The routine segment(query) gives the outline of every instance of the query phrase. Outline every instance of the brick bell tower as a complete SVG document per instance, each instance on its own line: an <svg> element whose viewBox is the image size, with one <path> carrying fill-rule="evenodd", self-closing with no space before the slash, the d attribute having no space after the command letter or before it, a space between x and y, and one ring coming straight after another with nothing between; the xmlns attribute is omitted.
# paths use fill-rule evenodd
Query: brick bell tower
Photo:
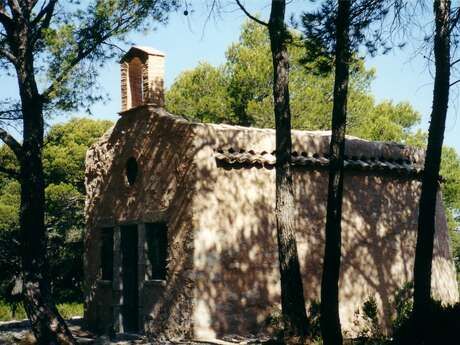
<svg viewBox="0 0 460 345"><path fill-rule="evenodd" d="M152 104L160 107L164 107L164 67L165 53L149 47L134 46L124 55L120 62L121 70L121 88L122 112L123 112L141 105Z"/></svg>

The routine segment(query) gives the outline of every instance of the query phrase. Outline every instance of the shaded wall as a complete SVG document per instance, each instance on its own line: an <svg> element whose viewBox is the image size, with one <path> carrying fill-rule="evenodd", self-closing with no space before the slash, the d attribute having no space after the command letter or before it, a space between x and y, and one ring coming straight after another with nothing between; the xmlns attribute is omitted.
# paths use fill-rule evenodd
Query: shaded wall
<svg viewBox="0 0 460 345"><path fill-rule="evenodd" d="M274 210L275 206L275 170L262 167L220 165L213 157L215 147L232 147L238 149L271 152L274 145L273 132L264 130L230 129L209 126L202 128L203 149L197 156L197 192L193 204L193 211L196 216L195 253L195 292L194 329L196 338L220 338L228 334L252 334L267 331L266 319L280 303L280 291ZM342 265L340 279L340 315L344 331L351 337L357 332L355 311L371 296L377 300L383 327L388 326L392 311L392 298L412 277L420 183L403 177L346 172L344 189ZM319 301L323 254L328 172L298 167L294 169L294 182L296 205L295 214L297 242L301 264L306 302ZM439 201L433 272L433 295L449 303L458 300L455 271L450 254L446 222L441 203ZM326 138L313 138L294 135L294 150L327 151ZM383 153L361 141L360 145L348 145L348 154L358 154L364 143L363 151L374 151L379 158ZM389 156L406 154L400 146L392 145ZM207 138L215 138L206 144Z"/></svg>
<svg viewBox="0 0 460 345"><path fill-rule="evenodd" d="M275 189L274 170L263 168L218 166L214 156L215 149L222 147L271 152L274 148L274 131L222 125L194 124L150 106L143 106L125 112L115 126L88 151L86 175L87 199L87 231L85 239L85 318L91 328L104 332L117 325L118 309L122 306L119 240L114 240L114 282L101 282L101 227L113 226L118 237L121 225L139 224L139 322L151 339L218 338L224 335L266 332L265 320L279 303L280 290L274 214ZM411 279L415 243L416 219L419 182L388 176L348 174L345 179L345 191L343 223L343 262L341 276L340 312L344 329L353 334L354 312L368 296L376 297L384 321L389 319L391 299L395 292ZM318 300L322 265L326 204L327 172L294 168L297 237L307 303ZM448 302L458 299L453 263L450 259L447 230L442 206L439 202L433 271L434 294ZM168 224L168 259L166 280L151 281L146 274L144 223L162 221ZM419 152L403 146L385 143L374 143L352 138L347 141L346 154L394 158L410 158L422 164L423 158ZM312 133L293 131L294 150L315 153L327 152L329 137L326 132ZM138 161L138 176L134 184L129 185L125 172L126 161L133 156Z"/></svg>
<svg viewBox="0 0 460 345"><path fill-rule="evenodd" d="M120 330L119 314L123 304L121 283L122 279L120 241L114 240L114 275L111 290L109 281L101 283L101 246L100 235L102 227L114 227L116 237L122 225L137 224L139 233L139 315L140 328L169 338L186 337L190 332L191 296L189 279L193 255L193 241L189 240L191 233L191 213L188 205L194 185L188 180L191 175L194 151L193 140L193 128L187 121L167 115L163 110L149 106L142 106L123 113L113 129L108 132L88 151L86 161L86 180L87 196L86 205L87 229L85 240L85 318L90 328L105 332L112 321L116 332ZM149 281L146 272L146 262L144 234L144 223L164 221L168 227L168 251L167 276L165 281ZM126 176L126 161L132 157L136 159L138 166L137 180L130 186ZM105 308L99 306L103 299ZM113 313L110 318L110 309Z"/></svg>

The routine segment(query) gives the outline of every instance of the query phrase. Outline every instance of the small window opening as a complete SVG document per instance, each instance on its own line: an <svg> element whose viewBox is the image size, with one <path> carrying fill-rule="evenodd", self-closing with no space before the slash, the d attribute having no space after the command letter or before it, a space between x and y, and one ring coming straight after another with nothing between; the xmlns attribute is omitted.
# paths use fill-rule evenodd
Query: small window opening
<svg viewBox="0 0 460 345"><path fill-rule="evenodd" d="M113 228L103 228L101 231L101 245L102 243L101 252L101 262L102 280L113 280Z"/></svg>
<svg viewBox="0 0 460 345"><path fill-rule="evenodd" d="M132 157L128 159L126 163L126 175L129 185L133 185L135 183L138 173L138 166L137 162L135 158Z"/></svg>
<svg viewBox="0 0 460 345"><path fill-rule="evenodd" d="M150 264L147 271L148 279L157 280L166 280L167 251L167 227L165 223L150 223L146 225L146 231L147 253L149 264Z"/></svg>

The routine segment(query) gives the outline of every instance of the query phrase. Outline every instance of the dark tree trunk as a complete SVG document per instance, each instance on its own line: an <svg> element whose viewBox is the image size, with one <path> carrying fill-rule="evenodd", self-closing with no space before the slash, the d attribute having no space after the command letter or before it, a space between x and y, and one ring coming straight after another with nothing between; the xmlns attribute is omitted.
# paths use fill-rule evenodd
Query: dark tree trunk
<svg viewBox="0 0 460 345"><path fill-rule="evenodd" d="M294 221L294 201L291 166L291 150L292 146L291 135L291 118L289 100L288 78L289 74L289 61L286 40L288 33L284 24L285 10L285 1L273 0L271 9L270 20L268 25L271 45L274 73L274 83L273 90L276 133L276 214L279 261L281 280L281 293L282 311L286 337L297 337L304 338L307 333L308 327L302 283L295 236Z"/></svg>
<svg viewBox="0 0 460 345"><path fill-rule="evenodd" d="M332 129L329 153L330 160L327 207L324 259L321 289L321 328L324 345L339 345L343 343L339 314L339 280L341 253L341 227L342 207L345 141L349 71L350 50L349 31L350 12L351 2L347 0L338 1L338 10L336 24L335 79L332 118Z"/></svg>
<svg viewBox="0 0 460 345"><path fill-rule="evenodd" d="M38 91L34 75L33 58L27 46L27 35L23 34L22 45L21 63L17 69L18 80L23 116L23 137L22 156L20 160L21 203L20 208L21 252L23 281L23 294L25 310L31 323L33 332L39 344L71 344L75 342L63 319L59 314L52 300L46 255L47 239L45 230L44 217L45 190L42 160L42 153L44 133L43 108L41 97Z"/></svg>
<svg viewBox="0 0 460 345"><path fill-rule="evenodd" d="M428 136L428 144L426 153L419 209L417 240L414 273L414 316L417 327L417 334L423 335L423 330L429 329L429 308L431 296L431 276L433 247L435 228L435 220L436 204L441 158L449 96L450 72L450 34L449 30L450 0L434 0L435 24L434 52L435 58L435 75L432 110Z"/></svg>

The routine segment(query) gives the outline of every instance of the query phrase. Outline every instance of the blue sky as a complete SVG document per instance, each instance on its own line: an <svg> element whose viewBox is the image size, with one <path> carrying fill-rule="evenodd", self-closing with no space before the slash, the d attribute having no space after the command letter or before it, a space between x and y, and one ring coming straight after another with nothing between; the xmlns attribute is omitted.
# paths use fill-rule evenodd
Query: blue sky
<svg viewBox="0 0 460 345"><path fill-rule="evenodd" d="M181 12L173 14L167 26L160 26L155 30L147 34L137 34L130 37L131 41L138 45L150 46L166 53L166 85L169 86L182 71L193 68L200 61L206 61L216 65L223 62L225 51L230 43L237 40L242 22L247 18L235 5L229 5L223 8L220 14L207 19L208 11L205 5L206 1L189 1L195 10L186 17ZM421 128L427 129L431 107L433 80L429 66L422 54L414 54L412 47L408 47L404 50L397 50L386 55L366 59L367 68L373 67L377 70L376 78L372 85L373 94L377 100L390 99L397 101L407 101L422 114ZM109 94L111 98L107 104L97 104L92 107L94 117L115 120L119 117L116 113L120 110L119 67L115 60L107 64L102 71L100 80L103 90ZM458 99L456 86L453 87L447 123L445 143L456 148L460 153L460 136L455 134L460 127L457 120L457 111ZM248 0L247 5L250 10L266 18L268 14L268 1ZM1 90L3 95L14 95L16 88L14 80L0 77ZM308 2L303 0L292 0L288 6L288 12L295 15L301 13ZM53 119L53 123L65 120L72 116L85 116L83 112L79 112Z"/></svg>

